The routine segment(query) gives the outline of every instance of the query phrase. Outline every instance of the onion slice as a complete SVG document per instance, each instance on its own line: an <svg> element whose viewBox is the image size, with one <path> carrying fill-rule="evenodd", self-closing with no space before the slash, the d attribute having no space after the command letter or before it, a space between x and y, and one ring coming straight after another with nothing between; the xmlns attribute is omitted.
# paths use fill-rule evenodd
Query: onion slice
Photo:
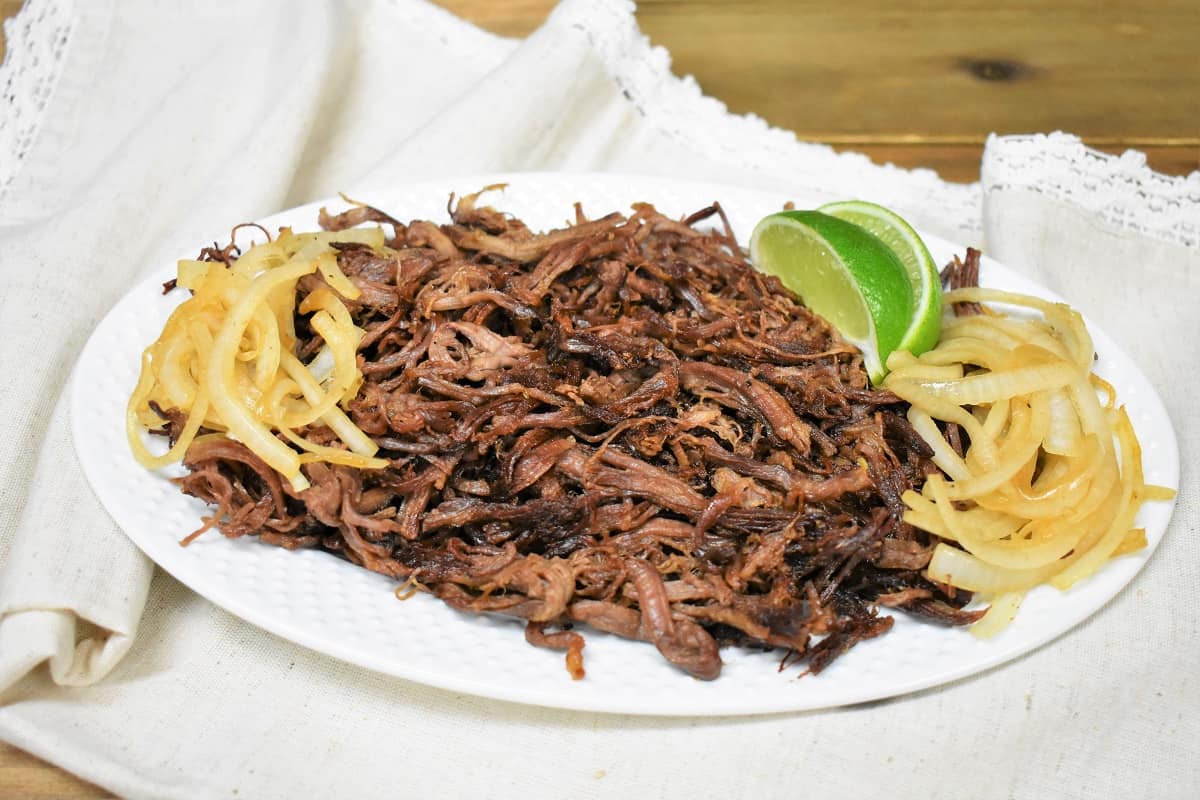
<svg viewBox="0 0 1200 800"><path fill-rule="evenodd" d="M1174 493L1144 484L1138 440L1124 408L1117 406L1114 388L1092 373L1093 344L1080 315L1065 305L1015 293L969 287L945 294L946 309L958 302L988 303L983 314L960 318L948 313L939 345L921 356L893 353L884 387L910 403L908 420L933 451L933 461L946 475L929 476L920 492L908 491L902 498L909 509L903 520L940 538L925 574L934 581L978 593L992 608L972 629L981 636L993 636L1010 623L1028 590L1045 582L1064 590L1100 570L1108 560L1145 547L1145 532L1131 526L1144 499L1167 499ZM970 445L961 455L952 448L942 429L951 424L960 425Z"/></svg>
<svg viewBox="0 0 1200 800"><path fill-rule="evenodd" d="M275 240L253 246L230 264L213 261L180 260L176 285L193 293L171 314L158 340L143 353L141 374L127 406L126 430L131 449L140 463L151 469L179 462L202 429L240 441L289 481L294 490L303 491L309 484L300 467L314 460L366 469L384 468L389 462L375 457L378 447L338 406L354 398L362 382L356 354L364 332L356 326L342 299L355 299L361 292L339 268L334 243L351 242L378 249L385 243L381 228L298 234L284 228ZM324 340L320 379L296 356L296 314L312 314L309 323ZM160 427L166 422L156 409L186 416L174 444L159 456L151 452L142 438L146 427ZM325 424L341 441L341 445L318 444L305 436L302 429L313 424ZM318 286L309 290L297 307L300 279L318 273Z"/></svg>

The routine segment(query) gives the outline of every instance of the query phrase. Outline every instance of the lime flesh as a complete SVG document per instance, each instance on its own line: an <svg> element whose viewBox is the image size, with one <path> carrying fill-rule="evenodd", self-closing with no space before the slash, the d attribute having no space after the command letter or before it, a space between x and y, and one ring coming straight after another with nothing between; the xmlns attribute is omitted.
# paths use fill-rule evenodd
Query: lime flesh
<svg viewBox="0 0 1200 800"><path fill-rule="evenodd" d="M940 278L936 265L920 237L906 221L888 209L869 202L853 200L828 204L819 208L821 212L858 225L873 234L894 252L906 269L913 295L913 314L911 322L898 347L918 355L934 347L940 338L942 310Z"/></svg>
<svg viewBox="0 0 1200 800"><path fill-rule="evenodd" d="M885 374L886 356L898 347L910 325L913 295L906 269L898 257L880 240L857 225L817 211L786 211L766 216L753 231L750 244L751 259L760 270L778 276L783 284L801 297L807 306L827 320L849 341L861 349L872 383L878 383Z"/></svg>

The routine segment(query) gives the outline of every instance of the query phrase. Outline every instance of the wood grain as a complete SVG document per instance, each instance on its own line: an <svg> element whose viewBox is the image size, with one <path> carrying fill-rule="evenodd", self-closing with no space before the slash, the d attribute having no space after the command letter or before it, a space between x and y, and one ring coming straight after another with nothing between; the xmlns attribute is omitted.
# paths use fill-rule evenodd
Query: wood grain
<svg viewBox="0 0 1200 800"><path fill-rule="evenodd" d="M111 794L7 744L0 742L0 798L21 798L25 800L39 800L43 798L74 798L90 800L94 798L112 798Z"/></svg>
<svg viewBox="0 0 1200 800"><path fill-rule="evenodd" d="M16 14L20 9L22 5L22 0L0 0L0 22L10 18ZM0 31L0 61L3 60L5 52L5 36Z"/></svg>
<svg viewBox="0 0 1200 800"><path fill-rule="evenodd" d="M1169 174L1184 174L1200 167L1200 60L1195 43L1200 35L1200 4L1192 0L1125 0L1100 4L1085 0L997 2L993 0L910 0L902 5L884 0L833 5L824 0L641 0L637 14L642 30L671 53L676 74L692 74L704 90L738 113L753 112L803 138L868 153L875 161L934 168L949 180L977 180L979 157L986 134L1062 130L1079 134L1089 144L1112 153L1134 147L1146 152L1151 167ZM538 27L555 4L552 0L517 0L508 4L481 0L438 0L438 4L499 34L519 37Z"/></svg>
<svg viewBox="0 0 1200 800"><path fill-rule="evenodd" d="M1084 0L937 0L871 0L842 4L813 0L641 0L637 20L653 42L670 50L676 74L693 74L703 89L739 113L752 112L807 139L867 153L873 160L908 167L930 167L949 180L975 180L984 139L989 132L1071 131L1110 153L1134 147L1145 152L1152 167L1167 174L1183 174L1200 168L1200 4L1194 0L1111 0L1102 4ZM96 798L110 795L13 747L0 743L0 798ZM544 22L556 0L439 0L439 5L499 35L524 36ZM15 15L22 0L0 0L0 20Z"/></svg>
<svg viewBox="0 0 1200 800"><path fill-rule="evenodd" d="M738 111L759 111L776 124L818 140L835 135L880 133L943 137L977 137L987 132L1024 132L1061 128L1094 137L1200 135L1195 97L1200 85L1200 60L1195 49L1200 7L1194 0L1154 0L1096 3L1091 0L952 0L831 4L824 0L745 0L736 4L703 0L643 0L638 18L651 39L669 48L677 71L694 73L703 87Z"/></svg>

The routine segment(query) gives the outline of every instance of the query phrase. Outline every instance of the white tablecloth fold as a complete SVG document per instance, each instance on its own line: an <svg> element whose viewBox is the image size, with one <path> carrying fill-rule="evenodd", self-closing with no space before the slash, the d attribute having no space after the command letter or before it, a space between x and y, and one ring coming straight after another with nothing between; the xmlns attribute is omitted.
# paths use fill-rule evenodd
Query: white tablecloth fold
<svg viewBox="0 0 1200 800"><path fill-rule="evenodd" d="M9 50L0 78L10 108L0 120L0 369L0 422L7 451L0 470L0 736L122 795L150 797L432 795L610 796L786 796L818 790L825 796L898 795L1003 797L1188 796L1200 790L1200 769L1191 748L1200 737L1200 685L1192 670L1200 634L1182 603L1200 581L1195 462L1200 453L1200 425L1191 400L1199 395L1200 173L1185 179L1154 175L1136 155L1103 157L1064 134L989 140L980 185L961 186L805 143L752 117L737 117L669 70L669 57L639 34L629 3L567 0L524 42L493 37L420 0L326 0L285 7L271 0L152 2L30 0L6 28ZM277 639L211 606L151 566L99 508L75 461L62 394L73 362L95 323L137 276L244 220L338 191L434 176L528 169L617 171L715 180L783 191L817 189L884 202L931 231L978 246L1059 291L1102 322L1156 383L1176 424L1183 455L1183 488L1173 527L1145 572L1105 609L1051 646L983 676L890 702L818 713L721 720L631 718L530 708L447 693L350 667Z"/></svg>

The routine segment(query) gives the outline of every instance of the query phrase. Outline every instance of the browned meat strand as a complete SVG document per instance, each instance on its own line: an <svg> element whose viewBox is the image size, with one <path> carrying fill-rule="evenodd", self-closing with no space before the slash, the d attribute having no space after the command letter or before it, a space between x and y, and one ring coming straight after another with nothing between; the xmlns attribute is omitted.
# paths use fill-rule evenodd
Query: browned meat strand
<svg viewBox="0 0 1200 800"><path fill-rule="evenodd" d="M213 522L228 536L254 535L283 547L316 547L424 589L459 610L509 615L527 621L526 638L535 645L566 650L570 673L583 676L581 624L650 643L671 663L701 679L720 674L719 645L779 648L817 673L853 645L891 628L877 606L899 607L949 625L970 622L964 592L951 596L921 577L932 543L902 521L901 494L934 468L895 395L869 388L860 355L776 281L753 270L728 231L692 227L721 211L716 205L680 222L638 203L631 214L588 220L577 206L575 224L542 235L491 208L478 207L476 194L460 199L447 226L416 220L405 225L372 208L321 216L322 227L339 229L370 220L390 225L394 236L383 253L358 245L339 245L339 265L364 293L348 307L365 333L358 358L366 380L347 410L392 466L373 472L317 463L304 466L311 488L297 495L256 457L234 442L202 439L188 451L182 489L216 506ZM297 320L301 353L316 352L319 342L302 315ZM307 277L301 292L323 285L320 276ZM308 437L332 442L328 431L309 429ZM227 248L208 255L227 262L235 256Z"/></svg>
<svg viewBox="0 0 1200 800"><path fill-rule="evenodd" d="M968 248L964 259L960 260L958 256L954 256L952 261L944 267L940 275L943 285L949 290L978 286L981 252L974 248ZM953 303L953 310L956 315L961 316L979 314L984 311L980 303L970 302Z"/></svg>

